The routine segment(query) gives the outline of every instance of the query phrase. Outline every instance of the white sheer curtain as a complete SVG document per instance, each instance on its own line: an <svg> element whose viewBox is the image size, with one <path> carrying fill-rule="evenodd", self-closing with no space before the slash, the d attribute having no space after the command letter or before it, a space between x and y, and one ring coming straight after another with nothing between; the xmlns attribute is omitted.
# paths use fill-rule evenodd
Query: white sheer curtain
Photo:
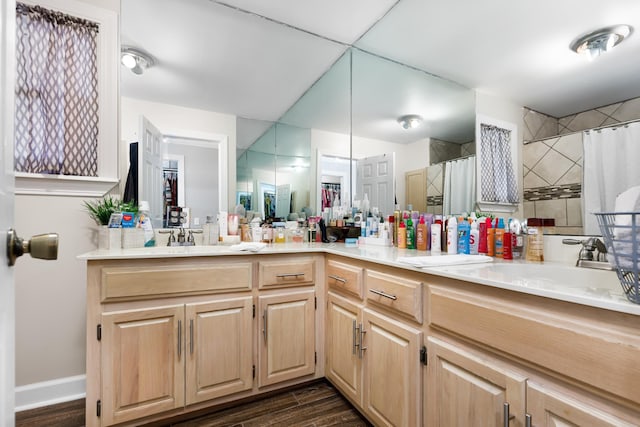
<svg viewBox="0 0 640 427"><path fill-rule="evenodd" d="M626 125L593 131L587 131L583 133L584 164L583 169L583 221L585 234L600 234L594 212L613 212L616 196L629 188L640 184L640 168L637 163L640 158L640 121Z"/></svg>
<svg viewBox="0 0 640 427"><path fill-rule="evenodd" d="M476 156L471 156L467 158L449 161L445 163L444 189L443 206L443 213L456 215L464 212L468 213L473 210L476 200L475 194L476 184Z"/></svg>

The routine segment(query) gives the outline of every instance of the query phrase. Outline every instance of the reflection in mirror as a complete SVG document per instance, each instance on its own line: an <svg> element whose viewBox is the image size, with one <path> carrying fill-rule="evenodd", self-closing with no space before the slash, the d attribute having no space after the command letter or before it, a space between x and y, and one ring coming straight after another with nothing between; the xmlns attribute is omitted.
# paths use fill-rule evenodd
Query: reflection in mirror
<svg viewBox="0 0 640 427"><path fill-rule="evenodd" d="M304 212L305 216L310 213L310 182L311 140L311 129L303 128L280 123L275 124L276 134L276 217L296 219L295 215L289 216L294 213L298 216Z"/></svg>
<svg viewBox="0 0 640 427"><path fill-rule="evenodd" d="M357 49L353 49L353 81L352 85L353 101L352 121L353 125L352 150L354 159L361 159L384 155L388 159L395 155L395 173L389 178L393 191L387 193L385 200L370 200L371 206L380 206L382 214L388 214L396 203L405 207L405 173L426 167L429 163L431 142L436 146L442 142L457 149L457 158L462 155L463 147L473 145L475 116L475 96L472 90L429 74ZM401 126L399 119L406 115L418 115L422 120L419 127L406 129ZM356 194L355 199L361 199L364 194ZM431 196L427 190L426 198ZM427 202L421 200L421 206Z"/></svg>
<svg viewBox="0 0 640 427"><path fill-rule="evenodd" d="M237 194L236 203L243 201L248 204L250 199L250 211L256 212L263 218L275 216L276 184L276 158L275 151L276 147L275 134L276 136L275 128L272 124L263 135L258 138L246 151L247 176L245 178L245 185L243 186L246 190L245 194Z"/></svg>
<svg viewBox="0 0 640 427"><path fill-rule="evenodd" d="M322 213L323 187L322 176L331 177L332 181L337 179L340 186L340 200L342 204L350 205L351 185L349 160L351 156L350 143L350 105L351 53L349 49L281 118L279 122L308 130L309 140L308 150L309 162L309 174L305 180L310 183L309 190L309 199L306 204L314 214ZM279 155L286 153L282 150L278 149ZM333 165L329 159L337 159Z"/></svg>

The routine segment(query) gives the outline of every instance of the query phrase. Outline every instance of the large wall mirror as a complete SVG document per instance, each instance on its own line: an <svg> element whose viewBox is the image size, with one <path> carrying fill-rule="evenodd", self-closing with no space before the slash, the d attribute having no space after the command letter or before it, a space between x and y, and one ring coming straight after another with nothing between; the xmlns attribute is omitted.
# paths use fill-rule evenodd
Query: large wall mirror
<svg viewBox="0 0 640 427"><path fill-rule="evenodd" d="M424 186L431 185L432 195L428 189L425 200L429 200L428 211L442 211L442 198L445 180L427 182L429 164L473 156L475 97L472 90L421 71L351 47L289 110L275 125L275 147L286 147L286 151L277 148L276 161L287 153L294 153L291 143L295 142L298 150L308 149L309 165L307 179L309 183L307 207L314 213L319 213L326 207L341 205L351 206L354 200L358 203L366 193L372 207L378 207L381 213L387 214L393 211L395 204L405 205L405 175L412 170L424 170ZM404 129L398 119L405 115L418 115L422 120L419 127ZM244 169L249 155L242 154L238 161L238 191L242 191L240 171ZM277 182L286 183L284 174ZM286 132L287 126L296 132ZM474 189L473 183L469 181L469 188ZM256 149L252 145L246 153ZM258 140L254 145L258 146L263 143ZM296 135L288 139L287 134Z"/></svg>

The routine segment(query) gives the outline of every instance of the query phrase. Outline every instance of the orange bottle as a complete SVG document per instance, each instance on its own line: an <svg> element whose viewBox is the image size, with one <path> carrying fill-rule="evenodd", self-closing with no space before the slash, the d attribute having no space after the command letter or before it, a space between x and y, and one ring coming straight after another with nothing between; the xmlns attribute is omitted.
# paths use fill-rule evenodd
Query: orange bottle
<svg viewBox="0 0 640 427"><path fill-rule="evenodd" d="M398 231L398 248L401 249L406 249L407 247L407 232L405 224L403 220L401 220L399 224Z"/></svg>
<svg viewBox="0 0 640 427"><path fill-rule="evenodd" d="M428 247L428 242L430 238L428 232L427 225L425 222L424 216L420 216L419 222L416 228L416 249L419 250L426 251Z"/></svg>

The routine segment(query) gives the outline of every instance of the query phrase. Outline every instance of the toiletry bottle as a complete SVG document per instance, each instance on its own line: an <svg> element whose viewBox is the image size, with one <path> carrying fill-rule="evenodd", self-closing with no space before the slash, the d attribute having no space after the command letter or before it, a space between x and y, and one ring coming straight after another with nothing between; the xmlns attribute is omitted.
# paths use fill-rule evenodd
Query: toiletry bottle
<svg viewBox="0 0 640 427"><path fill-rule="evenodd" d="M398 233L399 225L401 218L401 212L400 210L396 208L394 212L394 226L395 224L394 231L394 246L398 247Z"/></svg>
<svg viewBox="0 0 640 427"><path fill-rule="evenodd" d="M431 237L431 227L434 221L434 215L429 213L427 213L423 215L425 221L427 232L426 236L427 250L430 250Z"/></svg>
<svg viewBox="0 0 640 427"><path fill-rule="evenodd" d="M393 215L389 215L391 216L388 216L388 222L390 246L397 246L396 235L395 218Z"/></svg>
<svg viewBox="0 0 640 427"><path fill-rule="evenodd" d="M456 217L452 216L447 223L447 254L457 254L457 247L458 227Z"/></svg>
<svg viewBox="0 0 640 427"><path fill-rule="evenodd" d="M490 256L494 256L495 252L495 229L490 218L488 218L486 223L487 225L487 255Z"/></svg>
<svg viewBox="0 0 640 427"><path fill-rule="evenodd" d="M478 220L474 220L471 224L470 228L469 243L470 249L469 254L475 255L479 254L479 239Z"/></svg>
<svg viewBox="0 0 640 427"><path fill-rule="evenodd" d="M457 224L458 233L458 237L457 252L461 254L470 254L470 225L468 221L464 220Z"/></svg>
<svg viewBox="0 0 640 427"><path fill-rule="evenodd" d="M512 235L512 254L514 259L522 259L524 255L525 237L523 230L522 223L517 219L511 218L509 224L510 231Z"/></svg>
<svg viewBox="0 0 640 427"><path fill-rule="evenodd" d="M431 241L430 248L432 254L441 253L441 223L436 222L431 225Z"/></svg>
<svg viewBox="0 0 640 427"><path fill-rule="evenodd" d="M406 248L409 249L416 249L416 241L415 228L414 228L412 220L410 216L407 220L406 225Z"/></svg>
<svg viewBox="0 0 640 427"><path fill-rule="evenodd" d="M149 203L146 201L141 201L139 204L138 217L139 215L139 223L140 227L144 230L144 247L151 247L155 246L155 236L151 220Z"/></svg>
<svg viewBox="0 0 640 427"><path fill-rule="evenodd" d="M495 246L495 257L499 258L503 257L504 229L504 222L503 218L498 218L495 230L495 238L494 242Z"/></svg>
<svg viewBox="0 0 640 427"><path fill-rule="evenodd" d="M407 247L407 229L405 225L403 220L401 220L399 224L398 231L398 248L401 249L406 249Z"/></svg>
<svg viewBox="0 0 640 427"><path fill-rule="evenodd" d="M503 240L503 259L508 260L512 260L513 258L512 247L513 238L512 240L512 234L509 229L506 229L504 233Z"/></svg>
<svg viewBox="0 0 640 427"><path fill-rule="evenodd" d="M478 221L479 230L478 253L481 254L488 254L487 235L487 230L490 219L482 217Z"/></svg>
<svg viewBox="0 0 640 427"><path fill-rule="evenodd" d="M214 220L213 216L209 215L206 218L206 222L204 226L204 239L206 245L217 245L219 240L219 226Z"/></svg>
<svg viewBox="0 0 640 427"><path fill-rule="evenodd" d="M416 247L418 250L425 251L427 250L429 237L427 231L427 225L424 216L420 216L420 218L416 230Z"/></svg>
<svg viewBox="0 0 640 427"><path fill-rule="evenodd" d="M527 230L526 255L526 261L544 261L544 242L543 235L542 231L535 227L528 227Z"/></svg>

